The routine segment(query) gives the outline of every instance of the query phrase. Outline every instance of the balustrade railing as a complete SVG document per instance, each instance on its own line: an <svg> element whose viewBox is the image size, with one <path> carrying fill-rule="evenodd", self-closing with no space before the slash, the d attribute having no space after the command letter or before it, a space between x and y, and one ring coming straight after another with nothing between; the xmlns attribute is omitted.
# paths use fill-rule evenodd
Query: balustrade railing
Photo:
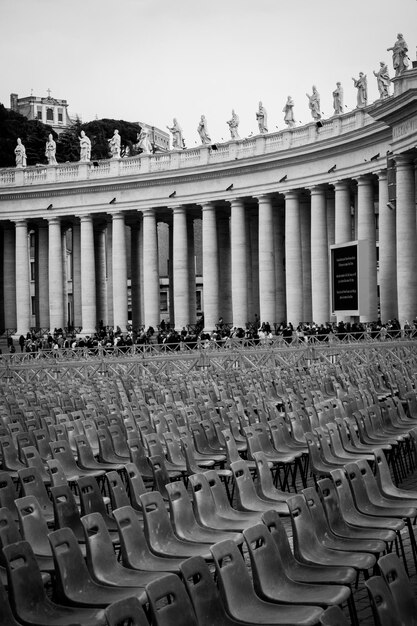
<svg viewBox="0 0 417 626"><path fill-rule="evenodd" d="M39 166L23 168L0 169L0 187L12 187L114 177L119 177L149 172L155 172L178 169L219 162L262 155L325 140L376 122L363 109L351 112L323 121L323 125L319 130L314 122L302 126L267 134L225 143L218 143L211 145L164 153L107 160L88 163L68 163L51 166Z"/></svg>

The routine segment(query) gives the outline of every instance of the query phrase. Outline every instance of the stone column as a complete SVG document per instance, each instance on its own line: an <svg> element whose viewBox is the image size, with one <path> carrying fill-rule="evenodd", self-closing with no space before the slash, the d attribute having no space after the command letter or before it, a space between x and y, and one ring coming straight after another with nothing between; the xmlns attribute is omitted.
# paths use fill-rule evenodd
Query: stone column
<svg viewBox="0 0 417 626"><path fill-rule="evenodd" d="M245 207L242 199L234 199L230 201L231 207L231 224L230 228L231 238L231 273L232 297L233 325L245 329L248 318L247 270L247 264L246 249L247 245L246 232Z"/></svg>
<svg viewBox="0 0 417 626"><path fill-rule="evenodd" d="M320 186L316 186L311 189L311 270L312 292L312 310L313 320L318 324L324 324L330 320L330 296L328 242L327 225L326 198L326 192L324 188Z"/></svg>
<svg viewBox="0 0 417 626"><path fill-rule="evenodd" d="M107 293L106 270L106 224L101 223L94 228L94 246L96 261L95 267L96 279L96 325L102 320L104 328L107 325Z"/></svg>
<svg viewBox="0 0 417 626"><path fill-rule="evenodd" d="M30 285L29 262L28 237L27 220L18 220L16 224L15 255L16 295L16 314L17 328L16 332L17 336L26 335L30 328L30 317L31 313L30 300Z"/></svg>
<svg viewBox="0 0 417 626"><path fill-rule="evenodd" d="M107 222L106 237L106 244L107 256L106 260L107 266L107 318L108 322L107 322L110 327L114 327L113 293L113 227L111 219Z"/></svg>
<svg viewBox="0 0 417 626"><path fill-rule="evenodd" d="M174 294L175 326L176 330L181 331L183 327L187 327L190 322L189 315L190 299L189 284L188 259L187 213L184 206L173 208L173 272Z"/></svg>
<svg viewBox="0 0 417 626"><path fill-rule="evenodd" d="M64 326L67 327L69 322L68 307L68 283L67 260L67 250L66 227L61 228L61 240L62 262L62 278L63 300L64 322Z"/></svg>
<svg viewBox="0 0 417 626"><path fill-rule="evenodd" d="M144 309L144 322L147 329L150 325L156 330L160 322L159 283L158 254L156 215L153 209L148 209L143 212L143 287Z"/></svg>
<svg viewBox="0 0 417 626"><path fill-rule="evenodd" d="M81 282L82 334L92 336L95 332L97 323L96 304L96 282L93 220L90 214L80 216L81 228L81 234L80 238L81 248Z"/></svg>
<svg viewBox="0 0 417 626"><path fill-rule="evenodd" d="M127 278L127 259L125 223L125 218L122 212L112 214L113 247L112 252L113 286L113 301L114 327L119 327L122 332L126 332L128 320Z"/></svg>
<svg viewBox="0 0 417 626"><path fill-rule="evenodd" d="M335 198L333 190L327 189L326 194L326 203L327 223L327 227L328 245L330 246L335 243Z"/></svg>
<svg viewBox="0 0 417 626"><path fill-rule="evenodd" d="M219 272L218 249L217 224L216 211L215 205L209 202L202 205L202 250L203 264L204 324L204 332L212 332L216 327L220 315L219 308Z"/></svg>
<svg viewBox="0 0 417 626"><path fill-rule="evenodd" d="M398 304L398 318L402 326L407 319L410 323L417 314L417 276L416 272L417 260L416 222L414 164L407 155L399 155L395 157L396 163L396 231L397 253L397 282Z"/></svg>
<svg viewBox="0 0 417 626"><path fill-rule="evenodd" d="M378 173L379 185L379 274L380 296L380 316L383 323L398 317L397 286L397 266L396 243L396 212L387 206L388 198L388 190L387 171L384 170Z"/></svg>
<svg viewBox="0 0 417 626"><path fill-rule="evenodd" d="M49 329L50 325L49 314L49 292L48 288L49 280L48 255L48 230L46 226L39 226L37 235L36 258L36 290L39 318L37 321L39 327Z"/></svg>
<svg viewBox="0 0 417 626"><path fill-rule="evenodd" d="M276 316L276 322L279 324L286 320L286 283L285 260L285 211L283 206L278 205L274 213L274 230L275 252L275 276L276 282L275 286L276 298L275 304Z"/></svg>
<svg viewBox="0 0 417 626"><path fill-rule="evenodd" d="M300 215L299 193L296 191L289 191L285 193L285 239L286 261L286 287L287 321L292 323L295 329L303 317L303 294L302 290L303 280L302 255L301 242Z"/></svg>
<svg viewBox="0 0 417 626"><path fill-rule="evenodd" d="M358 178L358 221L357 225L358 237L358 241L363 240L368 242L368 255L366 261L368 271L367 284L367 288L369 307L368 311L363 313L360 317L361 322L372 321L378 319L377 282L376 253L376 235L375 218L374 201L373 182L370 177L364 176ZM359 278L361 275L361 268L359 267Z"/></svg>
<svg viewBox="0 0 417 626"><path fill-rule="evenodd" d="M139 221L131 224L131 292L132 314L132 325L135 330L140 330L142 322L141 307L141 255L142 251L141 246L141 224Z"/></svg>
<svg viewBox="0 0 417 626"><path fill-rule="evenodd" d="M300 218L301 238L302 260L302 276L303 314L301 320L305 322L313 321L312 298L311 256L311 215L310 198L306 198L302 196L300 198Z"/></svg>
<svg viewBox="0 0 417 626"><path fill-rule="evenodd" d="M61 223L59 217L53 217L48 220L48 237L49 241L48 254L49 276L49 295L50 317L50 327L52 333L55 329L64 328L65 313L64 309L63 290L63 273L62 250Z"/></svg>
<svg viewBox="0 0 417 626"><path fill-rule="evenodd" d="M196 271L195 252L194 229L194 221L191 215L187 217L187 240L188 262L188 270L189 300L189 319L191 324L195 323L197 317L196 308Z"/></svg>
<svg viewBox="0 0 417 626"><path fill-rule="evenodd" d="M3 253L3 275L4 311L4 323L6 329L16 329L17 325L16 314L16 246L15 229L13 224L13 227L4 228Z"/></svg>
<svg viewBox="0 0 417 626"><path fill-rule="evenodd" d="M73 223L72 230L72 268L73 306L73 324L76 329L82 327L81 287L81 246L80 223L78 219Z"/></svg>
<svg viewBox="0 0 417 626"><path fill-rule="evenodd" d="M247 214L246 225L247 255L247 282L248 304L248 321L253 322L255 314L259 316L260 311L259 288L259 261L258 240L259 236L258 211L249 210Z"/></svg>
<svg viewBox="0 0 417 626"><path fill-rule="evenodd" d="M334 186L335 192L335 244L345 243L352 240L351 213L350 188L348 181L345 180L336 182Z"/></svg>
<svg viewBox="0 0 417 626"><path fill-rule="evenodd" d="M276 320L275 303L275 260L273 210L271 197L267 195L258 196L259 216L258 248L259 254L259 298L260 308L259 313L261 322L268 322L272 326Z"/></svg>
<svg viewBox="0 0 417 626"><path fill-rule="evenodd" d="M167 224L168 234L168 304L169 322L172 327L174 327L175 321L175 312L174 289L173 257L174 238L173 231L173 225L172 221ZM163 228L164 224L159 221L157 228L158 237L158 249L161 250L163 244L159 242L163 242Z"/></svg>

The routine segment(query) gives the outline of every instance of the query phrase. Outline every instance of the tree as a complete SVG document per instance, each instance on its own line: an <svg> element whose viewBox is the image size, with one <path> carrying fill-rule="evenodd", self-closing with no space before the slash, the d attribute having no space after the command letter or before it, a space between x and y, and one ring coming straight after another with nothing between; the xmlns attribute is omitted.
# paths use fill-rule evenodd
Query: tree
<svg viewBox="0 0 417 626"><path fill-rule="evenodd" d="M50 126L44 124L37 120L29 120L17 112L5 108L4 105L0 104L0 167L15 167L15 162L14 151L16 144L17 138L20 137L26 149L28 165L34 165L38 163L46 163L45 150L45 145L49 134L52 133L56 141L57 136Z"/></svg>

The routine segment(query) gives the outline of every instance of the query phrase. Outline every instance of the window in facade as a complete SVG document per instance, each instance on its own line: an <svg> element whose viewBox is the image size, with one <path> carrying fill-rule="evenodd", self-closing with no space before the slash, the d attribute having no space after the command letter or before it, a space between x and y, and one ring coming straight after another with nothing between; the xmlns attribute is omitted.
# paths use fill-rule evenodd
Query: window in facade
<svg viewBox="0 0 417 626"><path fill-rule="evenodd" d="M30 266L30 279L31 281L35 281L36 273L36 266L34 261L31 261Z"/></svg>
<svg viewBox="0 0 417 626"><path fill-rule="evenodd" d="M39 107L37 109L37 118L38 120L42 120L42 109L43 108Z"/></svg>
<svg viewBox="0 0 417 626"><path fill-rule="evenodd" d="M168 292L166 291L161 291L160 294L160 311L163 312L168 312Z"/></svg>
<svg viewBox="0 0 417 626"><path fill-rule="evenodd" d="M197 290L196 293L196 308L198 312L202 310L202 294L201 290Z"/></svg>
<svg viewBox="0 0 417 626"><path fill-rule="evenodd" d="M31 296L31 315L34 316L36 315L36 298L35 296Z"/></svg>
<svg viewBox="0 0 417 626"><path fill-rule="evenodd" d="M58 123L63 123L63 111L62 109L58 109Z"/></svg>
<svg viewBox="0 0 417 626"><path fill-rule="evenodd" d="M53 121L54 119L54 113L53 108L47 108L46 115L47 122L48 121Z"/></svg>

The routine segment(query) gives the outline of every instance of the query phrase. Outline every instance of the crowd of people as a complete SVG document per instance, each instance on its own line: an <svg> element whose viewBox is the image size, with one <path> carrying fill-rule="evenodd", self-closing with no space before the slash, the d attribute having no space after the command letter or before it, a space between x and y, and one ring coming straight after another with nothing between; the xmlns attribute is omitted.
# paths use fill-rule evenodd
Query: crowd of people
<svg viewBox="0 0 417 626"><path fill-rule="evenodd" d="M151 326L137 330L130 325L124 333L120 328L105 327L101 322L94 335L85 336L70 329L56 329L48 334L28 332L26 336L21 335L16 343L10 336L8 341L9 353L36 353L40 351L49 351L72 350L86 348L92 351L127 351L130 347L151 345L160 347L160 349L173 351L185 349L227 347L234 344L236 340L245 346L278 344L293 345L314 342L327 342L337 339L342 341L372 339L394 339L402 337L410 338L417 335L417 316L411 323L405 322L402 328L397 319L393 319L384 324L379 321L362 323L358 322L346 322L319 324L312 322L300 323L295 327L290 321L272 325L268 322L261 322L258 316L244 328L225 323L221 317L212 332L204 332L204 316L202 315L195 324L179 331L170 323L163 321L156 329Z"/></svg>

